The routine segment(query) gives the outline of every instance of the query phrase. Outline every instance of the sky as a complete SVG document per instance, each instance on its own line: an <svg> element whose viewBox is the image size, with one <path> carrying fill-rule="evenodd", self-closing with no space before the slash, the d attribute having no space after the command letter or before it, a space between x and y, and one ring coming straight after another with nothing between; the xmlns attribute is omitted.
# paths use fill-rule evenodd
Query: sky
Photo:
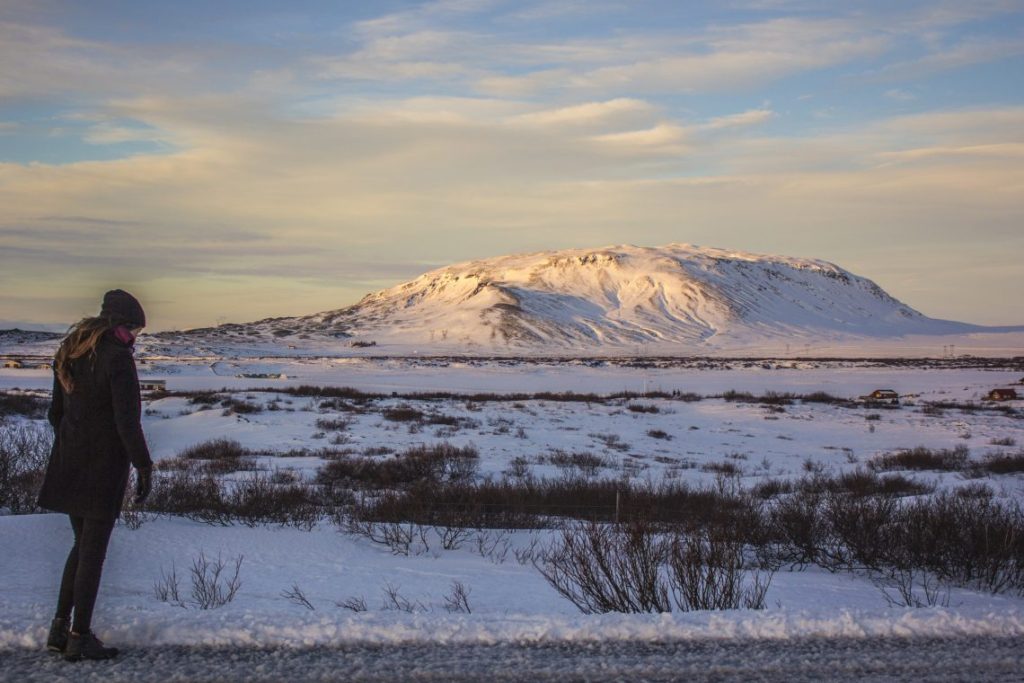
<svg viewBox="0 0 1024 683"><path fill-rule="evenodd" d="M625 244L654 246L677 242L828 260L868 278L925 315L991 325L1024 324L1024 0L947 0L828 3L793 0L676 1L474 0L331 2L240 0L155 2L0 0L0 327L60 328L97 310L103 291L120 286L142 299L153 331L327 311L449 263L512 253Z"/></svg>

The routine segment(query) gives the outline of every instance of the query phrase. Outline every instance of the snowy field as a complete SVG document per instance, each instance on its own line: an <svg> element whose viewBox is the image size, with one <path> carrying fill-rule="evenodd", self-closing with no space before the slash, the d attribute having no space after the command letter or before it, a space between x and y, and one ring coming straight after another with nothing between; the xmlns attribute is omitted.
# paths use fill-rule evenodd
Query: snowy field
<svg viewBox="0 0 1024 683"><path fill-rule="evenodd" d="M1020 411L926 409L931 401L977 402L993 388L1011 386L1024 376L1020 367L949 369L874 367L854 364L738 366L713 369L604 367L454 362L444 364L363 359L309 359L290 361L152 361L140 367L143 379L166 379L171 396L146 398L144 425L155 460L169 463L186 448L216 438L234 439L248 451L246 469L222 475L230 480L267 472L286 480L313 481L331 451L384 460L409 447L445 442L478 450L480 478L581 476L655 484L672 481L707 487L734 485L749 489L766 480L797 480L811 472L831 476L866 468L884 454L919 446L940 450L966 446L972 460L1021 448L1024 438ZM405 556L323 520L310 531L275 526L213 525L178 517L148 516L137 530L120 524L111 542L95 622L99 636L115 645L309 646L430 643L463 644L653 641L688 639L926 636L1024 637L1024 600L1013 591L997 595L954 586L934 608L894 607L879 583L863 573L783 568L773 576L763 610L585 615L553 589L530 562L528 551L552 543L557 530L472 530L458 549L443 550L438 530L428 529ZM38 648L43 644L71 531L62 515L0 516L0 648ZM159 600L155 588L175 571L187 595L190 569L199 554L240 564L238 596L223 608L203 610ZM724 392L809 394L820 390L841 398L855 398L881 387L901 392L903 404L894 409L796 401L779 406L720 398ZM1024 501L1024 475L1017 473L968 477L962 472L915 471L902 473L937 492L984 483L1000 501ZM421 392L668 392L670 396L570 402L523 396L508 400L422 399L401 394ZM382 395L353 406L284 392L304 384L354 388ZM0 370L0 390L46 394L52 379L48 370ZM456 584L468 590L465 608L451 609ZM396 408L417 411L421 419L388 419ZM196 402L188 392L219 391L214 401ZM585 468L562 454L592 454ZM278 379L239 377L246 374L285 375ZM232 410L230 401L250 406Z"/></svg>

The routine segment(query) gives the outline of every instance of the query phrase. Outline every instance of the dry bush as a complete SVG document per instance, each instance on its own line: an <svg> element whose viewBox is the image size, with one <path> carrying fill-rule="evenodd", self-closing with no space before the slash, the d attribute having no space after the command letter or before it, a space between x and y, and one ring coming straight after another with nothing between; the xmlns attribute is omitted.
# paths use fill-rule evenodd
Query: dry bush
<svg viewBox="0 0 1024 683"><path fill-rule="evenodd" d="M469 602L469 596L472 590L460 581L453 581L450 593L444 596L445 606L446 611L453 613L466 613L468 614L472 612Z"/></svg>
<svg viewBox="0 0 1024 683"><path fill-rule="evenodd" d="M146 502L146 509L155 512L177 515L211 524L219 524L226 525L230 523L230 516L223 499L224 493L223 486L219 480L207 474L200 474L192 469L176 470L167 476L154 477L152 492Z"/></svg>
<svg viewBox="0 0 1024 683"><path fill-rule="evenodd" d="M345 418L321 418L316 420L315 424L318 429L325 431L345 431L352 425L353 420Z"/></svg>
<svg viewBox="0 0 1024 683"><path fill-rule="evenodd" d="M397 422L418 422L422 421L424 417L424 413L407 405L404 405L386 409L380 414L387 420Z"/></svg>
<svg viewBox="0 0 1024 683"><path fill-rule="evenodd" d="M323 506L316 492L310 487L299 483L275 484L270 477L259 473L235 483L222 496L227 517L251 527L263 524L277 524L310 531L324 514Z"/></svg>
<svg viewBox="0 0 1024 683"><path fill-rule="evenodd" d="M219 438L198 443L188 447L179 453L177 457L186 460L229 460L241 458L248 453L238 441L224 438Z"/></svg>
<svg viewBox="0 0 1024 683"><path fill-rule="evenodd" d="M231 398L221 400L221 405L224 409L224 414L229 415L233 414L240 415L261 413L263 409L262 405L242 400Z"/></svg>
<svg viewBox="0 0 1024 683"><path fill-rule="evenodd" d="M215 560L207 558L202 551L199 556L194 559L190 570L191 586L191 605L202 610L219 608L231 602L236 596L242 584L240 578L240 568L245 556L238 556L233 563L233 571L229 574L224 572L228 567L228 563L223 560L219 553Z"/></svg>
<svg viewBox="0 0 1024 683"><path fill-rule="evenodd" d="M41 397L26 393L0 392L0 418L7 416L19 416L31 419L42 419L46 417L49 401Z"/></svg>
<svg viewBox="0 0 1024 683"><path fill-rule="evenodd" d="M144 508L149 511L177 515L211 524L228 525L238 521L248 526L264 524L277 524L308 530L314 526L328 508L339 504L344 498L330 499L327 493L301 483L275 484L270 476L259 473L252 477L233 483L223 482L212 476L191 470L181 470L165 476L155 478L152 492Z"/></svg>
<svg viewBox="0 0 1024 683"><path fill-rule="evenodd" d="M543 460L562 469L575 469L585 476L595 476L603 468L613 467L613 463L607 459L587 451L575 452L567 452L560 449L555 449L543 457Z"/></svg>
<svg viewBox="0 0 1024 683"><path fill-rule="evenodd" d="M661 412L659 406L652 404L634 403L630 403L626 406L629 411L636 413L656 414Z"/></svg>
<svg viewBox="0 0 1024 683"><path fill-rule="evenodd" d="M962 444L950 449L930 449L922 446L911 449L885 454L869 462L869 467L875 470L887 471L892 470L917 470L960 471L967 467L970 453L969 449Z"/></svg>
<svg viewBox="0 0 1024 683"><path fill-rule="evenodd" d="M979 468L993 474L1006 474L1024 472L1024 450L1020 450L1014 453L1000 452L988 455L979 464Z"/></svg>
<svg viewBox="0 0 1024 683"><path fill-rule="evenodd" d="M1024 593L1024 513L1019 504L1003 503L991 497L979 496L964 496L943 492L926 499L915 500L901 509L884 540L889 553L888 564L899 569L925 569L940 579L956 585L971 586L994 593L1009 592Z"/></svg>
<svg viewBox="0 0 1024 683"><path fill-rule="evenodd" d="M620 528L608 524L575 525L563 531L560 540L535 560L534 565L554 589L586 614L614 612L642 613L671 611L668 585L660 570L669 552L666 543L656 535L651 526L637 523Z"/></svg>
<svg viewBox="0 0 1024 683"><path fill-rule="evenodd" d="M292 588L281 593L281 597L282 597L295 604L303 607L311 611L315 611L315 607L308 599L297 583L293 584Z"/></svg>
<svg viewBox="0 0 1024 683"><path fill-rule="evenodd" d="M29 424L16 424L14 425L0 425L0 509L6 509L12 514L31 514L39 511L36 499L44 477L53 441L51 430L47 427Z"/></svg>
<svg viewBox="0 0 1024 683"><path fill-rule="evenodd" d="M671 440L672 436L663 430L657 429L653 429L646 432L647 436L657 439L667 440Z"/></svg>
<svg viewBox="0 0 1024 683"><path fill-rule="evenodd" d="M737 540L723 535L704 532L697 532L673 538L668 556L668 564L672 578L671 585L672 595L676 606L680 611L742 609L763 609L765 605L765 595L771 582L772 572L763 573L758 571L749 572L744 569L743 544Z"/></svg>
<svg viewBox="0 0 1024 683"><path fill-rule="evenodd" d="M355 488L374 489L388 489L406 487L423 482L463 481L472 479L478 470L479 452L472 446L458 447L446 442L436 444L412 447L390 459L359 457L342 457L326 463L317 473L317 483L329 486L347 485Z"/></svg>

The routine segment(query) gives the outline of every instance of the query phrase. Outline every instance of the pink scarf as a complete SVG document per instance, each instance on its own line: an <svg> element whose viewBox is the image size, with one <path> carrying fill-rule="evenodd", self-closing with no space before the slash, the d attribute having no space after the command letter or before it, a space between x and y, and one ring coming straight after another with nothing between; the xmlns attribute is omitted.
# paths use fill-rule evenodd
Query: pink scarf
<svg viewBox="0 0 1024 683"><path fill-rule="evenodd" d="M131 346L134 344L135 338L130 329L123 325L120 325L112 329L115 338L126 345Z"/></svg>

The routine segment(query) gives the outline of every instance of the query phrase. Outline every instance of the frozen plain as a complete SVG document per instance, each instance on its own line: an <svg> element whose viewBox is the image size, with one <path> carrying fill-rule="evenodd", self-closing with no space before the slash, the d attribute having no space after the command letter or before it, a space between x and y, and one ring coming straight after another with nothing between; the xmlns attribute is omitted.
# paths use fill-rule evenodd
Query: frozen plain
<svg viewBox="0 0 1024 683"><path fill-rule="evenodd" d="M266 455L257 457L260 468L293 470L298 477L312 477L320 463L316 458L278 458L274 452L331 445L361 450L384 445L396 451L410 445L443 440L480 449L482 475L501 476L518 456L538 475L556 476L562 471L544 457L555 449L593 452L606 460L600 475L655 481L665 477L711 485L717 476L703 467L728 460L740 466L744 486L766 477L800 477L810 462L830 473L855 468L884 452L921 445L942 449L965 443L976 457L997 450L992 441L1024 442L1020 420L992 412L924 414L918 408L926 400L976 401L990 389L1020 381L1020 370L890 368L851 364L732 367L706 370L459 363L436 364L393 360L272 360L154 361L141 367L143 377L166 378L171 391L231 388L235 397L279 408L250 415L225 415L219 410L200 410L177 397L147 401L145 427L156 459L170 458L191 444L224 435ZM477 538L455 551L441 550L435 540L404 558L323 522L311 532L278 528L214 527L185 519L157 518L135 530L119 527L112 542L96 622L101 638L131 648L159 645L252 648L415 647L433 644L467 648L527 643L548 647L661 642L804 642L808 639L892 639L971 638L1010 653L1002 644L1024 639L1024 599L952 588L948 608L894 608L868 577L815 570L777 572L769 590L766 610L662 615L583 615L551 589L531 565L517 563L514 550L550 540L550 532L495 533L484 541L506 551L481 552ZM679 391L710 395L731 389L756 393L825 391L838 396L858 396L876 388L895 388L918 404L893 411L872 411L815 404L787 406L785 413L773 414L760 405L709 399L693 402L643 398L659 413L633 413L625 402L584 404L529 400L473 405L459 399L431 403L426 410L475 420L475 426L454 431L391 424L372 414L355 416L341 437L316 427L323 416L315 400L252 390L301 384L348 386L375 392ZM1 545L0 574L8 578L0 594L0 658L22 661L41 645L70 531L61 516L0 517ZM244 558L239 596L223 609L203 611L170 606L155 599L153 585L173 566L182 574L198 553ZM46 370L2 370L0 388L47 391L51 380ZM472 614L448 614L443 601L454 580L469 586ZM986 479L998 496L1021 500L1024 485L1020 474ZM417 606L412 613L383 609L383 591L390 584ZM916 473L942 489L964 485L958 474ZM281 595L299 585L315 609L303 608ZM336 605L352 597L364 598L369 611L354 613ZM284 373L284 380L240 378L245 373ZM413 402L403 398L385 398L379 408ZM670 440L648 437L654 428L669 434Z"/></svg>

